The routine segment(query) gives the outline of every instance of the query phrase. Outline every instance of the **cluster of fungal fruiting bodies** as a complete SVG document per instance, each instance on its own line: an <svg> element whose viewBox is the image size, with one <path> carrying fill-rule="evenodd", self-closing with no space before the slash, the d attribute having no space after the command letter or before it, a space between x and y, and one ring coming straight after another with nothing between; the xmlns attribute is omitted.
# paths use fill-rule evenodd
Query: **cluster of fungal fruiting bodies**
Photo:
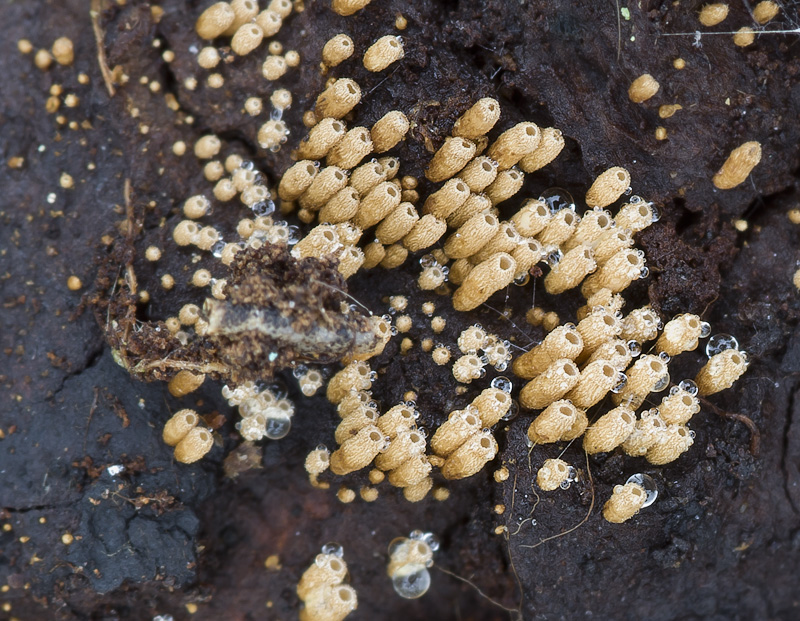
<svg viewBox="0 0 800 621"><path fill-rule="evenodd" d="M345 582L348 576L348 569L343 557L342 547L328 543L323 549L322 553L316 556L314 562L303 574L296 588L297 593L303 605L299 615L300 621L340 621L358 607L356 590Z"/></svg>

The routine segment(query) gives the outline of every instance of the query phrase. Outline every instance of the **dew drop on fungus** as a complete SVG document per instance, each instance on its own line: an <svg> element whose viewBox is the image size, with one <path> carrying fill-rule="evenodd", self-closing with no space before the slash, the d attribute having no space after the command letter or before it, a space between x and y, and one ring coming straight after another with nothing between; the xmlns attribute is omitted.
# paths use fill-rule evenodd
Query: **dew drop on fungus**
<svg viewBox="0 0 800 621"><path fill-rule="evenodd" d="M708 358L710 358L715 355L731 349L739 350L739 345L737 339L731 335L722 333L719 333L711 337L706 345L705 351Z"/></svg>
<svg viewBox="0 0 800 621"><path fill-rule="evenodd" d="M272 440L278 440L286 437L291 429L291 418L282 416L274 417L271 416L266 418L266 437Z"/></svg>
<svg viewBox="0 0 800 621"><path fill-rule="evenodd" d="M669 373L665 373L658 381L653 387L652 392L660 392L666 389L669 385L670 381L670 377Z"/></svg>
<svg viewBox="0 0 800 621"><path fill-rule="evenodd" d="M490 386L493 388L502 390L503 392L510 393L513 387L513 385L509 378L502 376L498 376L491 380Z"/></svg>
<svg viewBox="0 0 800 621"><path fill-rule="evenodd" d="M611 389L611 392L617 394L621 392L625 387L627 383L628 379L625 373L620 372L618 375L618 381L616 385Z"/></svg>
<svg viewBox="0 0 800 621"><path fill-rule="evenodd" d="M540 195L539 200L545 203L550 210L552 215L564 209L575 209L574 199L568 191L562 188L554 187L546 190Z"/></svg>
<svg viewBox="0 0 800 621"><path fill-rule="evenodd" d="M711 327L709 323L707 322L701 322L700 325L701 330L700 333L700 337L702 338L706 338L710 335L711 331Z"/></svg>
<svg viewBox="0 0 800 621"><path fill-rule="evenodd" d="M681 389L687 392L692 395L697 395L698 391L698 388L696 384L693 380L687 379L680 382L678 386Z"/></svg>
<svg viewBox="0 0 800 621"><path fill-rule="evenodd" d="M430 586L430 573L426 568L422 567L408 574L400 573L396 575L392 578L392 582L395 592L400 596L406 599L416 599L424 595L428 590Z"/></svg>
<svg viewBox="0 0 800 621"><path fill-rule="evenodd" d="M343 549L341 545L335 542L329 542L322 546L321 553L328 555L333 555L342 558L343 556Z"/></svg>
<svg viewBox="0 0 800 621"><path fill-rule="evenodd" d="M657 486L653 478L646 474L642 473L638 473L630 476L626 482L626 483L635 483L641 486L645 491L646 495L646 499L643 507L648 507L654 503L658 495L658 491Z"/></svg>

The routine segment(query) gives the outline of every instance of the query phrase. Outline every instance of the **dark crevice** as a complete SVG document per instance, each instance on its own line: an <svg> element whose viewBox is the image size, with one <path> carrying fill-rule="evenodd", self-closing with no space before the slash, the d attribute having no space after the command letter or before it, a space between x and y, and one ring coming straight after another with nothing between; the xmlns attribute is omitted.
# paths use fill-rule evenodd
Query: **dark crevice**
<svg viewBox="0 0 800 621"><path fill-rule="evenodd" d="M790 393L787 409L787 414L783 429L782 437L781 450L780 465L783 476L783 486L785 495L790 505L795 513L800 513L800 509L795 502L790 492L789 485L790 478L786 460L789 444L789 434L793 420L795 403L797 391L794 388Z"/></svg>

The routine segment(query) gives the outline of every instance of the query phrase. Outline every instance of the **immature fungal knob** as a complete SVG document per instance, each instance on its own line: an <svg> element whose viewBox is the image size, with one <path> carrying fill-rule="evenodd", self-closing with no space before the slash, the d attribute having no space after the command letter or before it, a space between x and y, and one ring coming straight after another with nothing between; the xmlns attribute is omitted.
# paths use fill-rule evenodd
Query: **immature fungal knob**
<svg viewBox="0 0 800 621"><path fill-rule="evenodd" d="M631 482L624 485L616 485L610 498L605 504L603 508L603 516L608 522L615 523L623 523L635 515L644 505L647 499L647 494L644 488L637 483Z"/></svg>
<svg viewBox="0 0 800 621"><path fill-rule="evenodd" d="M757 23L764 25L775 17L780 12L780 7L777 3L770 0L765 0L758 3L753 9L753 17Z"/></svg>
<svg viewBox="0 0 800 621"><path fill-rule="evenodd" d="M643 74L633 81L628 90L629 99L635 103L641 103L648 100L656 94L660 87L659 83L649 74Z"/></svg>
<svg viewBox="0 0 800 621"><path fill-rule="evenodd" d="M177 461L188 464L192 463L199 460L209 452L213 446L213 437L211 433L208 429L197 427L193 427L178 443L175 447L174 456Z"/></svg>
<svg viewBox="0 0 800 621"><path fill-rule="evenodd" d="M165 444L169 446L176 446L190 431L196 427L199 421L199 417L195 411L188 409L184 409L175 413L167 422L164 427L162 434L162 438Z"/></svg>
<svg viewBox="0 0 800 621"><path fill-rule="evenodd" d="M309 476L309 480L313 487L327 490L330 486L328 482L322 483L318 481L318 477L330 467L330 451L324 447L319 447L310 452L306 458L305 463L305 469Z"/></svg>
<svg viewBox="0 0 800 621"><path fill-rule="evenodd" d="M74 60L74 50L72 41L67 37L61 37L56 39L52 46L52 54L56 61L61 65L67 66L72 64Z"/></svg>
<svg viewBox="0 0 800 621"><path fill-rule="evenodd" d="M219 152L221 148L221 140L215 135L212 134L201 137L194 145L194 154L199 159L210 159L216 156Z"/></svg>
<svg viewBox="0 0 800 621"><path fill-rule="evenodd" d="M755 40L755 31L751 28L746 26L741 28L734 34L733 39L734 44L739 47L746 47L753 44Z"/></svg>
<svg viewBox="0 0 800 621"><path fill-rule="evenodd" d="M354 51L354 45L352 39L347 35L342 33L333 37L327 41L322 50L322 57L323 63L329 67L334 67L351 57Z"/></svg>
<svg viewBox="0 0 800 621"><path fill-rule="evenodd" d="M620 406L611 410L602 416L588 428L584 436L583 446L587 453L592 454L610 451L619 446L630 436L634 429L636 421L635 413L629 408L625 406Z"/></svg>
<svg viewBox="0 0 800 621"><path fill-rule="evenodd" d="M379 72L385 69L393 63L403 58L404 54L403 42L401 37L392 35L387 35L380 38L376 41L368 48L363 57L363 64L366 69L371 72Z"/></svg>
<svg viewBox="0 0 800 621"><path fill-rule="evenodd" d="M729 10L729 6L725 3L714 3L703 6L699 14L698 18L701 24L707 27L715 26L723 21L727 17Z"/></svg>
<svg viewBox="0 0 800 621"><path fill-rule="evenodd" d="M711 357L697 375L695 379L699 396L707 396L731 387L736 380L746 371L748 363L745 353L734 349L728 349Z"/></svg>
<svg viewBox="0 0 800 621"><path fill-rule="evenodd" d="M168 389L171 395L178 398L182 397L196 390L201 386L205 379L205 374L199 373L195 373L185 370L181 370L168 382Z"/></svg>
<svg viewBox="0 0 800 621"><path fill-rule="evenodd" d="M372 1L370 0L332 0L332 5L331 7L334 12L342 16L349 16L364 8Z"/></svg>
<svg viewBox="0 0 800 621"><path fill-rule="evenodd" d="M552 491L560 487L570 479L570 466L564 461L560 459L547 459L537 473L536 481L538 486L545 491Z"/></svg>
<svg viewBox="0 0 800 621"><path fill-rule="evenodd" d="M236 15L231 5L226 2L217 2L206 9L199 17L196 22L195 27L197 33L202 39L211 40L223 34L234 22Z"/></svg>
<svg viewBox="0 0 800 621"><path fill-rule="evenodd" d="M467 139L474 140L488 133L494 126L499 119L501 110L498 101L492 98L482 98L474 104L456 121L452 131L452 136L462 137Z"/></svg>
<svg viewBox="0 0 800 621"><path fill-rule="evenodd" d="M743 144L732 151L727 160L713 178L713 184L720 189L730 189L744 182L755 166L760 162L762 153L760 142L752 141Z"/></svg>

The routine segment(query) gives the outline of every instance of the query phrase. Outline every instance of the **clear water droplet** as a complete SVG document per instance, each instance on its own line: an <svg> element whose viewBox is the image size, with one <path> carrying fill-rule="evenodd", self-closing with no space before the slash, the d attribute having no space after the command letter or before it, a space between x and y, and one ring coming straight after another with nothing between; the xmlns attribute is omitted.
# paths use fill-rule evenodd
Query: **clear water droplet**
<svg viewBox="0 0 800 621"><path fill-rule="evenodd" d="M275 203L271 200L257 202L250 206L252 211L255 216L268 216L275 212Z"/></svg>
<svg viewBox="0 0 800 621"><path fill-rule="evenodd" d="M640 278L647 278L650 272L649 267L645 266L641 268L640 274Z"/></svg>
<svg viewBox="0 0 800 621"><path fill-rule="evenodd" d="M550 268L554 268L560 262L563 257L563 252L558 248L553 247L552 249L549 249L548 253L545 257L544 260Z"/></svg>
<svg viewBox="0 0 800 621"><path fill-rule="evenodd" d="M333 555L342 559L343 555L343 549L341 545L335 542L330 542L323 545L321 549L321 553L328 555Z"/></svg>
<svg viewBox="0 0 800 621"><path fill-rule="evenodd" d="M689 379L685 379L680 382L678 386L681 389L692 395L697 395L698 391L698 387L694 381Z"/></svg>
<svg viewBox="0 0 800 621"><path fill-rule="evenodd" d="M508 421L512 420L518 416L520 408L518 401L514 399L512 399L511 405L509 409L504 416L501 417L501 420Z"/></svg>
<svg viewBox="0 0 800 621"><path fill-rule="evenodd" d="M628 379L625 373L620 372L618 375L618 381L616 385L611 389L611 392L617 394L623 390L627 384Z"/></svg>
<svg viewBox="0 0 800 621"><path fill-rule="evenodd" d="M632 186L631 188L630 186L625 189L624 194L626 196L630 196L632 193Z"/></svg>
<svg viewBox="0 0 800 621"><path fill-rule="evenodd" d="M559 187L553 187L546 190L540 195L539 200L545 203L550 210L552 215L564 209L570 209L575 210L575 203L573 198L567 190Z"/></svg>
<svg viewBox="0 0 800 621"><path fill-rule="evenodd" d="M420 266L424 269L438 264L438 263L432 254L426 254L419 258L419 262Z"/></svg>
<svg viewBox="0 0 800 621"><path fill-rule="evenodd" d="M299 379L307 374L309 370L307 366L302 364L297 364L292 371L292 374L294 377Z"/></svg>
<svg viewBox="0 0 800 621"><path fill-rule="evenodd" d="M283 110L279 108L273 108L270 114L270 119L274 121L278 121L282 119L283 114Z"/></svg>
<svg viewBox="0 0 800 621"><path fill-rule="evenodd" d="M320 444L316 446L316 450L321 451L326 451L328 450L326 445L322 444Z"/></svg>
<svg viewBox="0 0 800 621"><path fill-rule="evenodd" d="M569 489L571 485L571 481L567 480L563 480L559 485L560 489L565 490Z"/></svg>
<svg viewBox="0 0 800 621"><path fill-rule="evenodd" d="M627 346L633 357L637 357L641 354L642 350L641 344L636 341L632 340L627 342Z"/></svg>
<svg viewBox="0 0 800 621"><path fill-rule="evenodd" d="M660 360L666 364L668 364L669 363L671 359L668 353L664 352L660 352L659 355Z"/></svg>
<svg viewBox="0 0 800 621"><path fill-rule="evenodd" d="M247 160L243 160L240 164L239 168L251 171L255 169L254 162Z"/></svg>
<svg viewBox="0 0 800 621"><path fill-rule="evenodd" d="M530 274L526 272L521 274L515 278L513 282L517 286L523 286L527 285L530 280Z"/></svg>
<svg viewBox="0 0 800 621"><path fill-rule="evenodd" d="M576 481L577 479L577 471L574 466L569 466L568 475L568 479L566 480L572 481Z"/></svg>
<svg viewBox="0 0 800 621"><path fill-rule="evenodd" d="M634 195L630 197L629 202L631 204L637 204L643 201L641 197L637 195Z"/></svg>
<svg viewBox="0 0 800 621"><path fill-rule="evenodd" d="M265 433L266 437L272 440L278 440L286 437L291 429L291 418L287 417L268 417L266 421L266 431Z"/></svg>
<svg viewBox="0 0 800 621"><path fill-rule="evenodd" d="M707 322L701 322L700 325L700 337L702 338L706 338L710 335L711 331L711 325Z"/></svg>
<svg viewBox="0 0 800 621"><path fill-rule="evenodd" d="M706 345L705 351L708 358L710 358L715 355L731 349L739 350L739 345L737 339L731 335L722 333L720 333L711 337Z"/></svg>
<svg viewBox="0 0 800 621"><path fill-rule="evenodd" d="M424 595L429 589L431 580L429 571L424 567L410 573L399 575L395 575L392 580L393 586L397 594L406 599L416 599Z"/></svg>
<svg viewBox="0 0 800 621"><path fill-rule="evenodd" d="M508 377L504 376L498 376L493 378L490 384L491 388L499 389L506 393L511 393L513 386L512 382Z"/></svg>
<svg viewBox="0 0 800 621"><path fill-rule="evenodd" d="M670 377L669 373L665 373L658 381L653 387L652 392L660 392L666 389L669 385L670 381Z"/></svg>
<svg viewBox="0 0 800 621"><path fill-rule="evenodd" d="M658 488L653 478L646 474L642 473L637 473L629 477L626 483L635 483L641 486L646 491L646 499L643 507L648 507L654 503L658 495Z"/></svg>
<svg viewBox="0 0 800 621"><path fill-rule="evenodd" d="M212 255L216 258L221 258L223 250L226 245L224 241L220 240L213 245L211 249Z"/></svg>
<svg viewBox="0 0 800 621"><path fill-rule="evenodd" d="M659 208L655 205L651 203L650 205L652 216L652 222L654 223L660 220L661 216L661 212Z"/></svg>

